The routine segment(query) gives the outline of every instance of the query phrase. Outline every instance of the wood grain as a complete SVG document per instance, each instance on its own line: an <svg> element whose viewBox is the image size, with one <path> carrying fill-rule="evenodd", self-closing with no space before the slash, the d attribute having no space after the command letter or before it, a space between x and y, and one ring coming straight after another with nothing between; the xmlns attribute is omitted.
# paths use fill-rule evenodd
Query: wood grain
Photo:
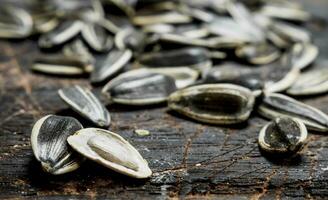
<svg viewBox="0 0 328 200"><path fill-rule="evenodd" d="M57 94L57 90L62 87L78 84L90 87L88 80L81 78L62 78L32 73L29 69L32 59L38 52L35 39L27 39L18 41L0 41L0 162L0 198L81 199L164 199L171 198L206 199L277 199L295 198L324 199L328 194L328 137L323 134L311 133L308 144L301 156L288 161L264 157L259 150L256 140L260 129L267 121L261 118L254 112L249 122L236 127L219 127L196 123L171 112L164 106L140 108L115 105L107 106L112 115L112 123L110 130L119 133L136 147L148 162L154 174L149 180L135 180L111 171L90 161L85 162L80 169L72 173L60 176L52 176L42 172L39 164L33 157L29 139L31 128L36 120L48 113L73 116L78 118L86 127L91 126L88 122L80 118L61 101ZM314 40L321 50L320 58L314 67L327 67L328 49L327 29L321 21L307 26L314 32ZM328 5L327 1L318 0L314 1L304 1L306 8L327 20L328 16L326 12ZM328 113L328 95L318 96L301 100ZM148 129L151 134L145 137L140 137L134 133L134 129Z"/></svg>

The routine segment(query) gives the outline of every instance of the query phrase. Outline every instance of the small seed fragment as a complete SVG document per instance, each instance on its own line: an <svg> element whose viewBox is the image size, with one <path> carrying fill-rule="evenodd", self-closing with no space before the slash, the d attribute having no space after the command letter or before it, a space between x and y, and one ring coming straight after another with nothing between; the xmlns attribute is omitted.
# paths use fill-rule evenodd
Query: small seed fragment
<svg viewBox="0 0 328 200"><path fill-rule="evenodd" d="M137 129L134 131L137 135L142 136L146 136L150 135L150 132L147 130L141 129Z"/></svg>

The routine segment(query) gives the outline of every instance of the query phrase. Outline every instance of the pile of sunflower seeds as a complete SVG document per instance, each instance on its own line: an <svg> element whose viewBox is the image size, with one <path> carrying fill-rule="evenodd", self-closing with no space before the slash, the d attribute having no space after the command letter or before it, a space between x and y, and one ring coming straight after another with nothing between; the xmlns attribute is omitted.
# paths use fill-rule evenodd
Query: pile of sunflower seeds
<svg viewBox="0 0 328 200"><path fill-rule="evenodd" d="M170 109L199 122L221 125L243 123L256 111L260 115L273 121L264 126L259 135L258 144L265 152L284 155L296 155L306 143L307 130L328 132L328 116L320 110L300 102L292 97L324 94L328 92L328 69L312 70L308 69L318 56L318 48L312 43L311 34L303 26L315 18L297 3L286 0L167 0L163 1L149 0L27 0L22 4L5 0L0 9L0 38L24 38L38 34L38 44L42 52L34 61L31 70L44 74L70 76L88 76L93 86L103 86L102 93L113 103L126 105L143 106L166 103ZM146 178L152 174L146 162L134 147L117 134L104 129L92 128L84 128L76 119L51 115L41 118L34 126L31 138L32 146L35 156L41 163L44 170L53 174L61 174L77 169L86 157L121 173L138 178ZM98 127L107 128L111 122L110 114L104 105L89 89L78 86L58 90L59 97L75 111ZM261 71L263 66L267 66L265 76Z"/></svg>

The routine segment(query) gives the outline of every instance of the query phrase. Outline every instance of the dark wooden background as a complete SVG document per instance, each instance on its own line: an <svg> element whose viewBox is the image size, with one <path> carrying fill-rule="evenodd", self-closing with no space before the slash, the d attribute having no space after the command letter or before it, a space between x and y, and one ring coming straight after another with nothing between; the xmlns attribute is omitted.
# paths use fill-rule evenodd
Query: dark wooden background
<svg viewBox="0 0 328 200"><path fill-rule="evenodd" d="M111 171L90 161L85 162L81 168L72 173L59 176L51 176L42 171L39 164L33 157L30 142L30 131L35 121L46 114L55 114L76 116L59 98L56 93L59 88L73 84L88 85L88 81L82 78L74 79L54 77L31 73L29 69L31 60L38 53L34 38L10 42L0 39L0 198L81 199L101 199L105 198L114 199L156 199L179 198L187 197L191 199L198 199L202 198L211 199L267 199L306 198L310 199L327 198L328 194L328 135L311 133L308 144L305 148L302 156L289 161L281 161L264 157L259 151L256 140L260 129L267 121L260 118L254 113L248 123L237 127L219 127L199 124L168 112L167 108L163 107L139 108L119 106L108 106L112 116L111 130L120 134L132 143L149 162L150 167L154 173L150 179L144 180L135 180ZM328 0L309 0L304 2L306 9L325 19L306 25L314 34L314 41L320 48L320 57L314 67L328 67L328 32L325 21L328 20ZM328 113L328 95L301 100ZM144 137L138 136L132 132L136 128L150 130L151 135Z"/></svg>

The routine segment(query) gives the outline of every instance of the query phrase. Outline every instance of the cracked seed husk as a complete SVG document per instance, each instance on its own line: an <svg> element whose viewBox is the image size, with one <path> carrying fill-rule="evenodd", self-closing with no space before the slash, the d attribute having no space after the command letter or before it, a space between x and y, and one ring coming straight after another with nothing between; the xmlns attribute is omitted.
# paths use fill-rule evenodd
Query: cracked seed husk
<svg viewBox="0 0 328 200"><path fill-rule="evenodd" d="M138 178L145 178L150 177L152 173L147 163L136 149L128 142L123 138L117 134L106 130L94 128L87 128L78 131L73 135L67 138L67 140L71 147L84 156L98 163L119 173L124 174L131 177Z"/></svg>
<svg viewBox="0 0 328 200"><path fill-rule="evenodd" d="M277 118L265 125L260 132L258 142L262 150L272 154L278 154L293 155L302 150L307 138L307 130L305 126L302 121L296 118L290 118L285 117L281 118Z"/></svg>

